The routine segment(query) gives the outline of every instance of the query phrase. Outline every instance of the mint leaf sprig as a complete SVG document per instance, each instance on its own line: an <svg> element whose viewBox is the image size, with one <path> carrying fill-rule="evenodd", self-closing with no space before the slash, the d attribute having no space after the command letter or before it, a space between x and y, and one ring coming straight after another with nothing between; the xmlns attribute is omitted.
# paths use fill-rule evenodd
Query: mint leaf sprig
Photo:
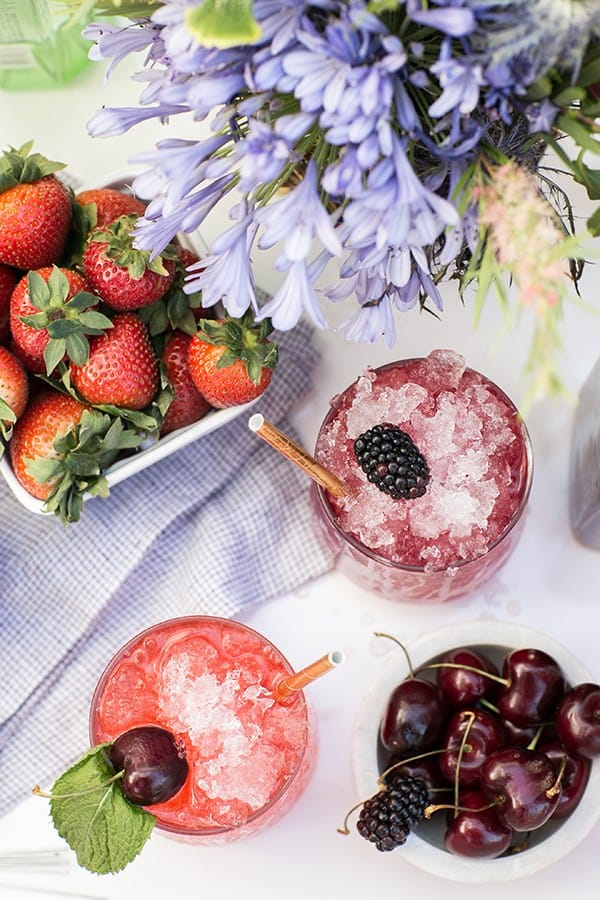
<svg viewBox="0 0 600 900"><path fill-rule="evenodd" d="M116 772L107 755L111 743L102 743L92 748L57 779L50 793L45 793L38 786L33 789L34 794L50 799L51 816L56 830L76 854L79 865L96 874L117 873L137 857L150 836L156 820L153 814L127 800L120 786L123 772Z"/></svg>

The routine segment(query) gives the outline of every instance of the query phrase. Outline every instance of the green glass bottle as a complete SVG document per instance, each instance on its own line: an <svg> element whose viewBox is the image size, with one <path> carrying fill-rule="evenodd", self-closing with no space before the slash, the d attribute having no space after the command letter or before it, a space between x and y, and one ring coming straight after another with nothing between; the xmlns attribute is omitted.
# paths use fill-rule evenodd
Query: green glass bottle
<svg viewBox="0 0 600 900"><path fill-rule="evenodd" d="M69 3L64 0L0 0L0 90L36 90L64 85L80 72L88 63L88 54L91 44L80 36L87 19L69 14Z"/></svg>

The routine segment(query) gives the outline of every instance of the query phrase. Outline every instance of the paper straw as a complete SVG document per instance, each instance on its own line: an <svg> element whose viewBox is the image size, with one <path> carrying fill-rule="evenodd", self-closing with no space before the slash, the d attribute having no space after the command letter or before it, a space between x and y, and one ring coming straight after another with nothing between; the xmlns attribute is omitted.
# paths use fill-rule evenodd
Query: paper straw
<svg viewBox="0 0 600 900"><path fill-rule="evenodd" d="M302 689L313 681L344 662L344 654L340 651L333 651L290 676L283 679L274 687L273 694L276 700L282 700L287 698L297 691Z"/></svg>
<svg viewBox="0 0 600 900"><path fill-rule="evenodd" d="M336 497L341 497L346 494L346 490L342 482L334 475L322 466L300 446L264 418L260 413L251 416L248 422L248 427L279 452L298 466L315 481Z"/></svg>

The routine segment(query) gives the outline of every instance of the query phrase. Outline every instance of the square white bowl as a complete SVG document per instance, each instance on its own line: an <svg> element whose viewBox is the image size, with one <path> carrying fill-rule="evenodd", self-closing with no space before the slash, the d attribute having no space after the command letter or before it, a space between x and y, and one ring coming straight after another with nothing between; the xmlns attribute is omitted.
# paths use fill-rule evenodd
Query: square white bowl
<svg viewBox="0 0 600 900"><path fill-rule="evenodd" d="M134 453L115 462L104 473L110 488L211 432L222 427L245 412L257 401L221 410L211 410L200 420L166 435L149 439ZM33 497L25 491L14 475L7 450L0 460L0 475L4 478L13 494L22 505L31 512L43 515L53 514L44 510L44 502ZM129 189L137 173L129 169L113 173L92 184L73 187L76 193L89 188L109 187L119 189ZM198 232L193 235L179 234L178 239L182 245L201 256L206 254L206 245Z"/></svg>

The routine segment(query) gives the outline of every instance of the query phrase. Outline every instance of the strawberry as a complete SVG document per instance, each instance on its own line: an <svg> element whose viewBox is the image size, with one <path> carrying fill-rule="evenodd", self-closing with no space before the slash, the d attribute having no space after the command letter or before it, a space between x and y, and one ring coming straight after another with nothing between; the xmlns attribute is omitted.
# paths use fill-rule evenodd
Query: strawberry
<svg viewBox="0 0 600 900"><path fill-rule="evenodd" d="M8 338L10 333L9 322L10 300L12 293L19 279L18 275L12 268L0 263L0 342L4 341Z"/></svg>
<svg viewBox="0 0 600 900"><path fill-rule="evenodd" d="M84 252L82 261L84 273L93 290L112 308L118 311L132 311L148 305L163 297L174 279L177 249L171 244L158 256L151 260L149 251L134 249L134 237L132 232L138 217L132 215L119 217L105 229L98 229L92 232Z"/></svg>
<svg viewBox="0 0 600 900"><path fill-rule="evenodd" d="M172 388L174 396L161 426L160 433L165 434L190 424L198 420L208 412L211 408L208 402L198 390L190 375L188 357L189 344L192 340L191 336L181 331L174 331L167 340L161 358L164 364L168 378Z"/></svg>
<svg viewBox="0 0 600 900"><path fill-rule="evenodd" d="M158 363L145 324L133 313L116 314L113 319L113 328L103 335L91 338L88 361L82 365L70 364L70 372L72 384L83 398L93 404L116 406L132 410L140 410L149 405L156 395L159 385Z"/></svg>
<svg viewBox="0 0 600 900"><path fill-rule="evenodd" d="M114 221L121 216L134 214L139 217L144 214L146 208L144 203L136 197L113 188L106 187L81 191L75 197L76 202L83 206L93 204L95 208L94 213L95 225L100 226L110 225Z"/></svg>
<svg viewBox="0 0 600 900"><path fill-rule="evenodd" d="M24 270L41 268L59 262L67 241L72 215L71 193L53 173L65 166L49 161L39 154L30 154L32 141L17 150L11 148L0 156L0 262Z"/></svg>
<svg viewBox="0 0 600 900"><path fill-rule="evenodd" d="M7 348L0 346L0 434L7 440L10 436L13 425L23 413L26 407L29 393L28 376L22 364ZM0 457L4 448L0 443Z"/></svg>
<svg viewBox="0 0 600 900"><path fill-rule="evenodd" d="M50 373L66 355L81 365L87 358L89 347L86 335L96 335L111 327L111 321L95 309L99 301L98 297L90 293L85 279L73 270L53 266L31 271L20 279L12 294L10 304L10 326L14 343L21 350L23 360L31 359L35 361L34 371Z"/></svg>
<svg viewBox="0 0 600 900"><path fill-rule="evenodd" d="M268 318L255 324L249 310L243 318L203 319L199 321L199 331L193 336L189 349L189 363L191 375L198 389L213 407L222 408L238 405L251 401L264 392L270 382L273 371L278 362L278 346L267 339L273 328Z"/></svg>
<svg viewBox="0 0 600 900"><path fill-rule="evenodd" d="M122 450L138 447L143 438L135 429L127 428L121 419L89 407L70 395L49 387L43 387L30 401L25 411L16 424L8 447L14 475L25 490L37 499L45 501L44 509L59 516L63 523L78 521L82 510L84 494L108 496L108 488L104 472Z"/></svg>
<svg viewBox="0 0 600 900"><path fill-rule="evenodd" d="M80 422L81 416L86 407L78 400L50 388L45 388L32 398L27 408L16 424L9 445L10 458L14 475L25 490L34 497L41 500L47 499L60 476L57 471L48 481L30 472L28 462L34 460L43 460L50 461L58 459L58 453L54 446L55 439L72 430Z"/></svg>

